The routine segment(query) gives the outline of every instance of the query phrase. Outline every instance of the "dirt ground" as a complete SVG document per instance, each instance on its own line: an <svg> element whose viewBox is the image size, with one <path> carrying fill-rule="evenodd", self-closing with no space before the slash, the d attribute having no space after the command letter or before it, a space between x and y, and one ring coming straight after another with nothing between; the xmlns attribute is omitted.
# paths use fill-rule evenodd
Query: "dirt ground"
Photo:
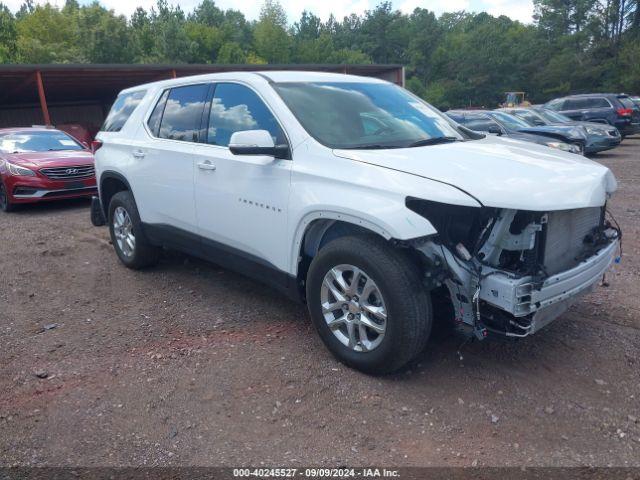
<svg viewBox="0 0 640 480"><path fill-rule="evenodd" d="M452 334L438 334L414 367L398 375L376 378L350 370L333 359L315 334L304 306L296 305L254 281L186 256L170 253L156 269L136 273L121 266L109 244L107 229L91 227L87 201L34 206L0 218L0 465L111 466L197 465L256 466L420 466L505 465L558 466L640 466L640 137L594 159L613 169L621 186L610 207L624 230L624 258L609 277L610 284L587 296L561 318L534 336L517 342L489 341L466 344L457 355L461 340Z"/></svg>

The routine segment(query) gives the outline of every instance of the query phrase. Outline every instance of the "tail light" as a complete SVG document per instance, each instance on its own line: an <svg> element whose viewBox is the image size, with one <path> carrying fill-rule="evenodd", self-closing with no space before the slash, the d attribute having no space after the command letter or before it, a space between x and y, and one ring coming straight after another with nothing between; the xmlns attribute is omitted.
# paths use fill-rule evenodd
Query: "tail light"
<svg viewBox="0 0 640 480"><path fill-rule="evenodd" d="M632 116L633 109L629 108L619 108L621 109L617 109L617 114L620 116Z"/></svg>
<svg viewBox="0 0 640 480"><path fill-rule="evenodd" d="M94 154L101 148L103 144L101 141L97 140L93 140L91 143L91 150Z"/></svg>

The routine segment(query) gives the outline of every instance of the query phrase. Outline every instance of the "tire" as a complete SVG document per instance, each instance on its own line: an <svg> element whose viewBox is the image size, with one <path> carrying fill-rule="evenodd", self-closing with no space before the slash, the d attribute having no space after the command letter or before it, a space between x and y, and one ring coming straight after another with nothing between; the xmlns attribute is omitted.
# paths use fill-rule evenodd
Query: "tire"
<svg viewBox="0 0 640 480"><path fill-rule="evenodd" d="M0 179L0 210L6 212L10 212L15 211L16 205L11 203L9 200L6 188Z"/></svg>
<svg viewBox="0 0 640 480"><path fill-rule="evenodd" d="M111 240L117 255L122 263L127 267L133 269L140 269L157 264L160 254L160 249L150 244L144 236L139 215L133 196L130 191L122 191L115 194L110 201L108 213L108 221Z"/></svg>
<svg viewBox="0 0 640 480"><path fill-rule="evenodd" d="M433 315L430 297L423 287L419 270L404 252L392 248L381 238L371 235L340 237L322 248L311 262L307 278L307 301L312 321L324 343L337 359L351 367L369 374L384 374L398 370L413 359L423 350L430 335ZM372 280L378 291L367 299L361 298L355 299L361 307L359 314L351 295L345 295L348 305L342 304L342 310L330 311L340 300L334 293L341 281L333 282L334 278L342 277L343 285L348 285L356 274L348 272L350 266L360 270L361 281L355 290L349 286L351 294L364 284L360 294L364 297L365 288L373 291L367 280ZM350 328L341 315L356 315L356 322L361 322L363 318L370 323L372 316L369 312L370 307L362 307L367 303L383 306L375 306L376 311L386 313L386 322L375 316L377 330L384 324L384 333L381 339L376 331L365 328L366 339L362 339L360 325L356 323L356 339L360 344L352 342L345 343ZM324 277L330 279L333 289L328 288ZM331 305L328 309L322 305ZM333 329L328 326L333 323Z"/></svg>

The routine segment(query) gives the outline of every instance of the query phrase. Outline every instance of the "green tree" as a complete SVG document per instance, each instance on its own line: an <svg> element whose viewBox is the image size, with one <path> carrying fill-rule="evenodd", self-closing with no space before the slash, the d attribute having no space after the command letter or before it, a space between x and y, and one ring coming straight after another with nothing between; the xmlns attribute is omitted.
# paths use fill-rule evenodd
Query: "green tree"
<svg viewBox="0 0 640 480"><path fill-rule="evenodd" d="M286 15L281 5L275 0L266 0L262 7L259 19L254 29L254 43L256 54L270 63L287 63L290 58L290 38L287 32L287 22Z"/></svg>
<svg viewBox="0 0 640 480"><path fill-rule="evenodd" d="M128 48L130 40L130 33L126 18L122 16L116 16L113 10L107 10L96 1L89 5L79 8L77 12L79 19L79 37L87 60L92 63L128 63L134 60L134 53Z"/></svg>
<svg viewBox="0 0 640 480"><path fill-rule="evenodd" d="M73 15L66 15L50 4L36 6L31 13L21 16L17 23L18 38L17 43L18 58L21 62L30 63L57 63L80 62L87 60L80 45L77 18Z"/></svg>
<svg viewBox="0 0 640 480"><path fill-rule="evenodd" d="M0 3L0 63L10 63L16 60L17 46L17 32L15 19L10 10L4 4Z"/></svg>
<svg viewBox="0 0 640 480"><path fill-rule="evenodd" d="M186 59L190 63L214 63L217 57L223 41L222 31L218 28L201 23L187 22L185 27L187 39L190 41L190 50Z"/></svg>
<svg viewBox="0 0 640 480"><path fill-rule="evenodd" d="M391 2L383 2L372 11L365 12L364 18L360 27L361 45L362 50L372 58L375 63L405 63L406 55L410 40L410 32L408 18L399 11L393 11Z"/></svg>
<svg viewBox="0 0 640 480"><path fill-rule="evenodd" d="M235 42L227 42L221 46L218 56L217 63L224 64L240 64L245 63L247 57L245 53L239 44Z"/></svg>
<svg viewBox="0 0 640 480"><path fill-rule="evenodd" d="M203 0L194 10L190 18L191 21L211 27L220 27L223 23L225 19L225 15L223 11L216 6L214 1L210 0Z"/></svg>

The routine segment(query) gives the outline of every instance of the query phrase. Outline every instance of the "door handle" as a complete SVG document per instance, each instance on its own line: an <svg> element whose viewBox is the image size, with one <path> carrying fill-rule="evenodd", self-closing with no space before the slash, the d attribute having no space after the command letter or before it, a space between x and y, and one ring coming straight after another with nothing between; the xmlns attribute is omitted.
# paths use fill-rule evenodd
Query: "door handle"
<svg viewBox="0 0 640 480"><path fill-rule="evenodd" d="M142 150L134 150L132 153L133 157L139 159L141 159L145 157L146 155L146 153Z"/></svg>
<svg viewBox="0 0 640 480"><path fill-rule="evenodd" d="M197 165L199 169L204 170L208 170L212 171L216 170L216 166L209 161L206 161L202 162L197 164Z"/></svg>

